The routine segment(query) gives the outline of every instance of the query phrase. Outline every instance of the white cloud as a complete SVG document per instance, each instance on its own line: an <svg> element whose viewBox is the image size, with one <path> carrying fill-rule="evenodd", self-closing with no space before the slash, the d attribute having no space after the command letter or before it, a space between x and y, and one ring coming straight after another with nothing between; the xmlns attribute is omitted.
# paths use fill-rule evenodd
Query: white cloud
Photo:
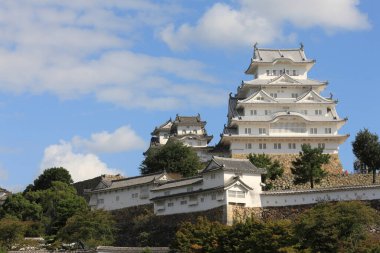
<svg viewBox="0 0 380 253"><path fill-rule="evenodd" d="M81 137L77 136L73 138L72 142L74 146L80 149L83 149L89 152L98 153L111 153L122 152L135 149L144 149L145 145L144 141L138 136L130 126L124 126L117 129L112 133L105 131L97 133L92 134L90 139L85 139Z"/></svg>
<svg viewBox="0 0 380 253"><path fill-rule="evenodd" d="M366 14L362 13L358 8L359 0L306 0L302 1L298 0L240 0L238 8L232 6L224 3L217 3L205 12L195 25L185 23L176 28L172 23L161 31L161 37L173 50L182 50L187 49L190 44L196 44L217 47L229 47L234 46L249 45L255 42L264 43L271 43L277 40L288 40L294 39L294 34L284 34L283 25L289 22L296 27L301 28L320 27L329 33L342 30L355 30L368 29L370 25Z"/></svg>
<svg viewBox="0 0 380 253"><path fill-rule="evenodd" d="M44 156L40 166L41 172L47 168L56 167L63 167L67 169L70 173L74 181L75 182L96 177L102 174L116 174L121 173L117 170L108 168L106 164L99 159L96 155L90 153L86 154L80 153L75 153L74 154L72 144L62 141L56 145L52 145L46 148L44 152Z"/></svg>
<svg viewBox="0 0 380 253"><path fill-rule="evenodd" d="M62 1L54 0L46 2L37 0L0 2L0 81L0 90L15 93L52 93L64 99L77 98L83 95L92 95L99 100L129 108L166 109L176 106L195 106L189 93L179 95L168 91L183 86L192 86L204 95L210 92L221 93L221 89L204 84L217 81L206 73L204 65L197 61L147 55L142 53L134 53L131 49L138 39L142 39L148 32L168 22L168 16L181 11L179 7L169 3L157 4L147 1ZM197 101L203 105L223 104L217 99ZM142 97L137 102L135 97Z"/></svg>
<svg viewBox="0 0 380 253"><path fill-rule="evenodd" d="M70 142L64 141L63 140L58 144L48 146L45 150L43 159L40 166L41 172L47 168L54 167L64 167L69 171L74 181L79 181L95 177L104 174L119 174L120 170L109 168L106 163L101 161L97 154L102 153L112 153L143 149L145 146L144 142L134 131L129 125L123 126L111 133L104 131L92 134L89 140L79 136L74 137Z"/></svg>

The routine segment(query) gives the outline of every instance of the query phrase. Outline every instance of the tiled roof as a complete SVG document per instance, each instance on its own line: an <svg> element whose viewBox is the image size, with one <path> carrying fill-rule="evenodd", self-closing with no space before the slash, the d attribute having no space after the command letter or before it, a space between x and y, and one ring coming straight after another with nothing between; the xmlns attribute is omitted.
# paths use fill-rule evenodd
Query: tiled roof
<svg viewBox="0 0 380 253"><path fill-rule="evenodd" d="M380 184L377 184L373 185L363 185L357 186L359 185L353 186L343 186L339 187L321 188L308 189L300 190L291 190L271 191L266 191L261 194L270 195L278 195L287 194L285 195L292 194L308 193L313 192L326 192L333 191L348 190L365 189L369 189L376 188L380 189Z"/></svg>
<svg viewBox="0 0 380 253"><path fill-rule="evenodd" d="M92 190L94 191L98 191L116 189L129 187L142 184L146 184L152 182L152 183L159 179L161 177L165 175L165 173L156 173L152 174L133 177L123 178L125 179L113 180L111 181L108 186L103 187L105 188L97 189Z"/></svg>
<svg viewBox="0 0 380 253"><path fill-rule="evenodd" d="M166 183L152 189L152 191L158 191L172 188L185 186L194 184L202 182L203 180L202 176L195 176L197 177L188 178L177 180L170 181Z"/></svg>
<svg viewBox="0 0 380 253"><path fill-rule="evenodd" d="M175 119L173 123L176 125L199 125L203 126L207 123L206 122L201 120L201 118L199 114L196 116L180 116L177 114Z"/></svg>
<svg viewBox="0 0 380 253"><path fill-rule="evenodd" d="M229 158L213 156L213 157L209 164L208 165L202 172L203 173L210 171L221 169L228 171L244 172L248 173L261 174L266 174L265 170L261 168L258 168L251 163L248 159L243 159Z"/></svg>
<svg viewBox="0 0 380 253"><path fill-rule="evenodd" d="M253 61L262 62L272 62L278 59L284 58L285 59L289 59L293 61L294 62L311 62L312 60L307 59L303 49L302 48L292 49L273 49L255 48L254 54Z"/></svg>
<svg viewBox="0 0 380 253"><path fill-rule="evenodd" d="M282 83L272 83L276 80L280 78L281 76L278 77L270 79L262 79L260 78L247 81L243 81L243 84L246 85L282 85L286 82ZM295 81L288 84L301 85L323 85L327 83L327 81L321 81L310 79L296 79L289 77L287 77L293 80Z"/></svg>

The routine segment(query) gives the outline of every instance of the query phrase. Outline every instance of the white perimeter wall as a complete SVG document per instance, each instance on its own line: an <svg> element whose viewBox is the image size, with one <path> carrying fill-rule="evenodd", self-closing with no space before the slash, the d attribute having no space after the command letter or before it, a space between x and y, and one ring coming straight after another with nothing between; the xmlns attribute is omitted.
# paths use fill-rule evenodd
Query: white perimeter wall
<svg viewBox="0 0 380 253"><path fill-rule="evenodd" d="M302 205L313 204L324 201L339 201L362 200L371 200L380 199L380 185L375 186L361 187L353 187L349 189L328 189L316 191L304 192L291 192L278 194L270 193L265 193L261 194L261 207L278 207L285 206Z"/></svg>

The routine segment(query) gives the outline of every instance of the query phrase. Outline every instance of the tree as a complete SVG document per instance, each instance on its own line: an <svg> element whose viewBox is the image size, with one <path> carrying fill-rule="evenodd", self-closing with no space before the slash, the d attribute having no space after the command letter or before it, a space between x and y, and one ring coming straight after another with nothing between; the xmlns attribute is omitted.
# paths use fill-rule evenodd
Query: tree
<svg viewBox="0 0 380 253"><path fill-rule="evenodd" d="M27 228L27 224L26 223L19 220L17 218L8 216L0 220L0 246L3 247L7 249L11 249L11 247L20 242L24 239L24 235Z"/></svg>
<svg viewBox="0 0 380 253"><path fill-rule="evenodd" d="M322 165L328 164L330 158L330 154L323 154L323 148L313 148L308 144L303 144L302 147L302 152L299 153L299 157L292 161L292 165L291 172L295 176L294 183L297 184L303 184L307 182L311 182L310 183L311 188L314 188L314 182L319 182L327 173L322 169Z"/></svg>
<svg viewBox="0 0 380 253"><path fill-rule="evenodd" d="M199 159L199 158L192 148L184 145L178 141L168 141L163 147L157 148L151 148L147 153L145 159L140 166L141 175L147 174L154 173L166 170L168 172L179 173L186 177L195 175L202 168L202 164Z"/></svg>
<svg viewBox="0 0 380 253"><path fill-rule="evenodd" d="M86 246L90 246L92 248L101 245L111 245L114 240L114 227L115 223L110 213L102 210L98 210L92 211L88 210L83 212L78 213L68 219L65 226L58 231L57 237L65 242L75 242L79 241L83 242Z"/></svg>
<svg viewBox="0 0 380 253"><path fill-rule="evenodd" d="M220 248L220 238L223 237L228 229L228 227L218 222L212 222L205 218L206 217L199 216L197 221L194 225L190 222L184 222L176 233L174 240L171 246L172 249L177 250L177 252L187 253L206 252L219 252Z"/></svg>
<svg viewBox="0 0 380 253"><path fill-rule="evenodd" d="M41 219L42 215L42 207L38 204L34 202L32 202L27 199L20 193L16 193L8 197L5 201L1 208L1 217L4 217L6 215L10 215L24 221L38 221Z"/></svg>
<svg viewBox="0 0 380 253"><path fill-rule="evenodd" d="M311 252L357 252L361 241L367 237L369 228L378 223L379 217L375 210L366 205L358 201L355 202L321 203L300 215L296 221L295 228L295 234L298 239L301 249L311 249Z"/></svg>
<svg viewBox="0 0 380 253"><path fill-rule="evenodd" d="M282 176L284 172L284 168L283 168L278 160L276 160L272 161L271 157L265 154L249 154L247 158L249 159L252 164L259 168L261 168L266 169L267 173L267 174L263 176L263 182L266 182L266 179L274 180L277 178ZM268 190L272 188L272 184L270 183L266 183L266 189Z"/></svg>
<svg viewBox="0 0 380 253"><path fill-rule="evenodd" d="M51 187L45 190L31 191L25 194L26 198L37 203L42 206L43 213L42 222L44 223L47 235L52 235L56 234L59 229L63 227L66 223L67 219L77 213L88 209L87 203L83 197L77 195L76 191L74 187L63 182L55 181L51 183Z"/></svg>
<svg viewBox="0 0 380 253"><path fill-rule="evenodd" d="M352 142L353 152L360 162L366 165L369 171L372 171L373 175L373 183L376 183L376 170L380 170L380 145L378 135L371 133L368 129L364 129L359 131L356 136L354 141Z"/></svg>
<svg viewBox="0 0 380 253"><path fill-rule="evenodd" d="M248 219L234 224L222 240L222 252L240 253L241 252L260 252L264 253L281 252L282 249L292 246L294 240L293 239L292 224L289 220L269 221L264 222L250 218Z"/></svg>
<svg viewBox="0 0 380 253"><path fill-rule="evenodd" d="M57 181L63 182L64 183L69 184L73 183L73 181L69 172L65 169L61 167L53 167L55 168L51 168L44 170L44 171L38 178L34 180L34 182L33 186L28 186L26 190L26 191L31 190L35 191L40 190L44 190L49 188L52 187L52 182Z"/></svg>

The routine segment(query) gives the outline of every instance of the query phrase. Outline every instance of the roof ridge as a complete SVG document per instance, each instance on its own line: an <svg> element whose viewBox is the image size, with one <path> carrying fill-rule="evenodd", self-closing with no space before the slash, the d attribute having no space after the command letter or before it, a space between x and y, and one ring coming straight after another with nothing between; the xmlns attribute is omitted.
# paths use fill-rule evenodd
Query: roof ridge
<svg viewBox="0 0 380 253"><path fill-rule="evenodd" d="M112 182L116 182L121 181L132 179L146 177L156 175L165 174L165 172L164 171L160 171L162 172L151 173L144 175L135 176L131 177L127 177L120 179L111 180Z"/></svg>

